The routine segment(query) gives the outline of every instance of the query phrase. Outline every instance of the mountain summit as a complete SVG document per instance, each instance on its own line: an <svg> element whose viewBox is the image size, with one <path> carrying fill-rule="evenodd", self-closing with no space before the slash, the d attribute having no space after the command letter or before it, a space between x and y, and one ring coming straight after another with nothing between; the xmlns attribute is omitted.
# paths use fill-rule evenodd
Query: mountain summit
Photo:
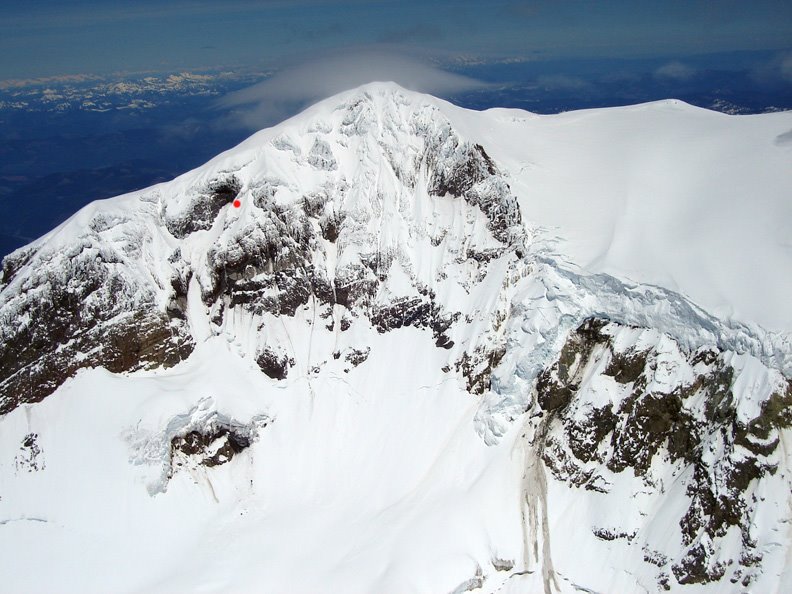
<svg viewBox="0 0 792 594"><path fill-rule="evenodd" d="M328 99L170 182L87 206L59 228L4 259L0 299L0 477L0 562L9 590L92 591L486 592L781 591L790 587L790 461L786 447L792 422L792 348L785 304L790 256L779 239L792 180L784 138L792 113L727 117L673 101L544 117L516 110L467 111L389 83L374 83ZM747 258L762 276L746 282ZM763 209L746 219L750 203Z"/></svg>

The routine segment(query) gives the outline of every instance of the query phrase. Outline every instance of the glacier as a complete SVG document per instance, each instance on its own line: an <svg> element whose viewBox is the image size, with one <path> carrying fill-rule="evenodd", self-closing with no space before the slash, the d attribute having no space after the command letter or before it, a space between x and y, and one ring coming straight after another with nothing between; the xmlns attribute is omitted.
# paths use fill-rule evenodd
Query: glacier
<svg viewBox="0 0 792 594"><path fill-rule="evenodd" d="M787 591L792 585L789 559L792 515L789 444L792 419L791 254L785 232L792 213L790 147L776 140L792 127L792 113L729 117L674 101L542 116L504 108L475 113L389 83L373 83L330 98L170 182L89 205L52 232L5 258L0 290L0 542L3 591L145 592L502 592Z"/></svg>

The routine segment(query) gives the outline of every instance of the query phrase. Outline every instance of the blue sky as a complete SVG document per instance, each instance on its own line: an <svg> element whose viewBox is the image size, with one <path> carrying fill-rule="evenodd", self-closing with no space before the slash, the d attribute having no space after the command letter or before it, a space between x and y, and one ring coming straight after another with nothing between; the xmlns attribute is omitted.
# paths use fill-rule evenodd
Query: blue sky
<svg viewBox="0 0 792 594"><path fill-rule="evenodd" d="M37 0L33 2L4 1L0 7L0 80L71 74L104 74L119 71L158 71L225 66L279 67L284 62L334 50L374 46L440 60L458 57L545 59L614 57L633 58L674 57L721 52L772 50L783 56L792 49L792 0L714 1L570 1L510 2L381 0L364 2L327 0L260 1L230 0L226 2L178 1Z"/></svg>

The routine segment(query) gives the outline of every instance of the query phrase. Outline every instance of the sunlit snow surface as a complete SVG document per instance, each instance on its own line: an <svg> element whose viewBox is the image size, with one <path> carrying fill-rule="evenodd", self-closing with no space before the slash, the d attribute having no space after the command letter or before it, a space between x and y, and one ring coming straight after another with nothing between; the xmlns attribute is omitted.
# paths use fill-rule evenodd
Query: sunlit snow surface
<svg viewBox="0 0 792 594"><path fill-rule="evenodd" d="M676 521L686 502L683 485L641 494L630 477L617 480L606 496L556 482L531 452L532 381L557 356L567 334L586 316L603 315L625 324L654 328L646 334L615 337L651 343L665 359L653 378L662 392L691 374L676 345L690 351L708 343L733 352L739 413L753 419L758 405L790 372L792 261L788 230L792 217L792 146L782 136L792 128L792 113L728 117L672 101L543 117L512 109L473 113L388 85L374 85L326 101L167 184L89 206L38 243L55 249L74 240L97 214L123 222L102 239L120 246L135 232L147 238L128 270L144 286L167 285L164 259L176 245L197 270L188 293L188 323L198 345L189 359L171 369L114 375L102 369L84 369L41 403L19 407L0 420L0 590L11 592L530 592L563 591L640 592L658 587L640 546L595 538L591 529L616 525L674 553ZM265 317L262 327L242 311L229 310L221 328L213 326L199 296L206 253L243 230L251 216L252 189L277 178L282 183L274 199L288 202L342 175L351 183L344 208L360 215L360 239L404 254L388 268L384 297L412 295L416 281L436 289L439 301L469 317L450 331L454 349L437 348L429 330L407 327L379 333L361 316L346 331L325 329L310 306L300 307L294 317ZM408 193L379 149L401 147L396 160L418 154L397 116L423 110L428 122L445 117L464 140L481 144L505 176L522 212L528 254L500 257L481 272L474 263L453 260L461 246L485 250L497 245L477 209L429 196L420 178ZM779 473L762 495L774 504L755 518L767 554L764 572L754 584L757 592L792 588L787 559L790 549L789 432L780 433ZM215 414L252 430L252 445L221 466L171 469L167 448L175 433ZM241 209L224 208L211 228L178 241L153 222L186 209L188 188L231 171L243 182ZM472 396L452 364L461 351L498 340L508 347L487 394ZM294 355L296 364L285 381L264 376L253 358L261 334ZM337 109L365 91L372 98L373 114L348 122ZM618 389L592 375L583 387L591 401L620 398ZM324 244L321 259L333 271L355 256L352 241L343 254ZM371 348L367 360L355 367L331 353L353 346ZM727 581L682 590L715 592L743 590ZM20 445L29 434L37 434L36 463ZM349 125L361 127L352 136L339 131ZM675 481L671 467L655 474ZM437 250L428 239L445 232Z"/></svg>
<svg viewBox="0 0 792 594"><path fill-rule="evenodd" d="M792 332L792 311L787 304L792 293L792 152L790 112L734 117L671 100L620 108L588 110L541 117L510 110L490 110L471 122L471 127L496 160L512 173L513 187L527 221L556 228L562 240L561 250L588 271L609 273L679 291L717 315L756 322L769 329Z"/></svg>

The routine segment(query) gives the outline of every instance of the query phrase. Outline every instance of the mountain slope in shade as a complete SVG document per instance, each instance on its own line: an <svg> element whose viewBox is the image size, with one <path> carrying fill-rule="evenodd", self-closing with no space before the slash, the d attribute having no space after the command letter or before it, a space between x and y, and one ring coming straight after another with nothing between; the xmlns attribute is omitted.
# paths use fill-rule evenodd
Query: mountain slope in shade
<svg viewBox="0 0 792 594"><path fill-rule="evenodd" d="M792 349L780 296L787 290L789 262L779 221L788 214L789 147L777 140L792 126L790 113L735 119L673 102L541 117L511 109L472 113L389 84L372 84L329 99L169 183L91 205L40 240L4 259L0 303L0 452L0 562L8 591L433 591L782 591L790 587L790 458ZM754 271L771 271L746 290L735 279L747 266L727 242L737 230ZM747 217L748 189L762 212Z"/></svg>

